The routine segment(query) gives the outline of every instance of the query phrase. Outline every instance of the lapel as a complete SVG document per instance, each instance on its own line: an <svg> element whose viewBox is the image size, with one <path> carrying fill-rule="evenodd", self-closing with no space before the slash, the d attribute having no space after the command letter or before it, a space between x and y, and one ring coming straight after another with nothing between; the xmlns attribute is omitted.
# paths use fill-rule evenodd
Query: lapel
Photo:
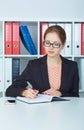
<svg viewBox="0 0 84 130"><path fill-rule="evenodd" d="M67 61L65 58L61 57L62 59L62 71L61 80L61 84L60 89L64 88L63 89L66 87L67 81L68 72Z"/></svg>
<svg viewBox="0 0 84 130"><path fill-rule="evenodd" d="M48 76L47 63L47 55L45 56L41 59L41 70L42 80L43 82L45 88L46 86L46 89L49 89L50 88Z"/></svg>

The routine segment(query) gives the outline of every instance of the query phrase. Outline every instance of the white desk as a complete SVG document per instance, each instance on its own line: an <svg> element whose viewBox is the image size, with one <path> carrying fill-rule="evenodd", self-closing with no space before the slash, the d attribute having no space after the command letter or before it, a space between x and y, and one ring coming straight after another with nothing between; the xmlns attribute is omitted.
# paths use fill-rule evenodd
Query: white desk
<svg viewBox="0 0 84 130"><path fill-rule="evenodd" d="M84 98L71 98L70 101L66 101L56 102L49 103L33 104L28 104L18 101L17 101L16 105L5 105L5 99L0 98L0 130L84 130Z"/></svg>

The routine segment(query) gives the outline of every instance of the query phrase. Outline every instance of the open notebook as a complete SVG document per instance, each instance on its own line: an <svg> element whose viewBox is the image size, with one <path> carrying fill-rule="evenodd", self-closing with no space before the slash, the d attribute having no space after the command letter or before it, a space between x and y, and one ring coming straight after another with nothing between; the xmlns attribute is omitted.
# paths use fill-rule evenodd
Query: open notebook
<svg viewBox="0 0 84 130"><path fill-rule="evenodd" d="M17 96L16 99L17 100L27 103L31 104L38 103L43 103L55 101L68 101L70 100L59 97L57 97L53 96L55 97L48 95L40 94L39 93L37 97L32 99L30 98L23 97Z"/></svg>

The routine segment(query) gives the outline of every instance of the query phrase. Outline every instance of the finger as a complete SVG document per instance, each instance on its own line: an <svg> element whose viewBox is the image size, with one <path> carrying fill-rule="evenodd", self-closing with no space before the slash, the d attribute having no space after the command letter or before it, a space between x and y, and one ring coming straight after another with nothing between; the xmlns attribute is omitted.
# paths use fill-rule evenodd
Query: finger
<svg viewBox="0 0 84 130"><path fill-rule="evenodd" d="M32 99L36 97L36 95L31 93L29 97L30 98Z"/></svg>
<svg viewBox="0 0 84 130"><path fill-rule="evenodd" d="M28 90L33 94L36 94L36 91L33 89Z"/></svg>
<svg viewBox="0 0 84 130"><path fill-rule="evenodd" d="M25 96L31 98L33 98L37 96L37 94L33 89L29 88L30 89L26 90Z"/></svg>
<svg viewBox="0 0 84 130"><path fill-rule="evenodd" d="M26 96L26 97L30 98L34 98L38 95L32 93L28 93Z"/></svg>
<svg viewBox="0 0 84 130"><path fill-rule="evenodd" d="M43 93L48 95L52 95L52 93L51 89L47 89L49 90L43 92Z"/></svg>
<svg viewBox="0 0 84 130"><path fill-rule="evenodd" d="M48 94L48 91L44 91L43 94Z"/></svg>
<svg viewBox="0 0 84 130"><path fill-rule="evenodd" d="M34 88L34 91L37 95L39 92L39 91L35 89Z"/></svg>

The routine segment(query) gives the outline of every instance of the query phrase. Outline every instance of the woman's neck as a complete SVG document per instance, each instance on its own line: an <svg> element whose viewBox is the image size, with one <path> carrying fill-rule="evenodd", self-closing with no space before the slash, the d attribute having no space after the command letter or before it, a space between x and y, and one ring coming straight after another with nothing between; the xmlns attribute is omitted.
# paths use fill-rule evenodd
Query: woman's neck
<svg viewBox="0 0 84 130"><path fill-rule="evenodd" d="M51 57L47 56L47 63L48 65L52 65L56 66L61 64L62 62L61 57L59 56L55 57Z"/></svg>

